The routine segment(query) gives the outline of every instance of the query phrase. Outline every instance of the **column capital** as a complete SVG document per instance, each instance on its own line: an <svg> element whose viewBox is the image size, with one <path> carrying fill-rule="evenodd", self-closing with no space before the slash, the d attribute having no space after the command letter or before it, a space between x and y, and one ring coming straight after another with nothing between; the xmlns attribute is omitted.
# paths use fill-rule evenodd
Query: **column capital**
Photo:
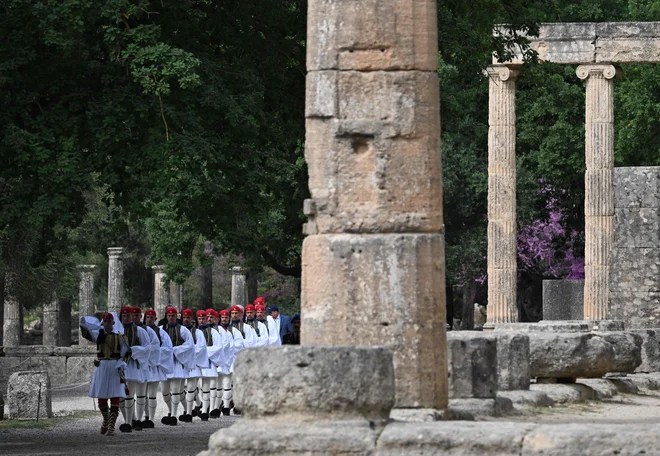
<svg viewBox="0 0 660 456"><path fill-rule="evenodd" d="M156 273L163 273L164 271L164 265L153 265L152 268L153 272Z"/></svg>
<svg viewBox="0 0 660 456"><path fill-rule="evenodd" d="M515 81L519 73L518 66L502 64L494 64L488 66L486 70L487 75L492 78L498 78L502 81L508 81L510 80Z"/></svg>
<svg viewBox="0 0 660 456"><path fill-rule="evenodd" d="M622 72L620 68L615 66L611 64L587 64L583 65L579 65L576 70L576 73L579 78L584 80L593 75L602 75L606 79L610 79L619 78L622 76Z"/></svg>
<svg viewBox="0 0 660 456"><path fill-rule="evenodd" d="M231 268L232 275L244 275L246 272L242 267L238 266L235 266Z"/></svg>
<svg viewBox="0 0 660 456"><path fill-rule="evenodd" d="M77 265L77 269L81 271L82 272L92 272L97 269L97 265Z"/></svg>
<svg viewBox="0 0 660 456"><path fill-rule="evenodd" d="M123 247L108 247L107 252L109 257L120 257L123 255L124 249Z"/></svg>

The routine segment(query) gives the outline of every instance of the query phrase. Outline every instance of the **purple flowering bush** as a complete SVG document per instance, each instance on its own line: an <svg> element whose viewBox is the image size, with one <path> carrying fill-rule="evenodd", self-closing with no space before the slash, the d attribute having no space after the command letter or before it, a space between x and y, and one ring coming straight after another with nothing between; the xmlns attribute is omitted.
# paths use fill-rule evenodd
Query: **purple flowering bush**
<svg viewBox="0 0 660 456"><path fill-rule="evenodd" d="M584 279L584 257L579 253L579 248L582 243L583 233L567 228L567 220L566 209L561 206L559 193L550 185L539 179L541 185L540 192L545 198L545 208L548 216L534 220L530 223L520 227L517 239L518 270L540 275L546 278L569 279ZM567 190L561 190L560 195L565 195Z"/></svg>

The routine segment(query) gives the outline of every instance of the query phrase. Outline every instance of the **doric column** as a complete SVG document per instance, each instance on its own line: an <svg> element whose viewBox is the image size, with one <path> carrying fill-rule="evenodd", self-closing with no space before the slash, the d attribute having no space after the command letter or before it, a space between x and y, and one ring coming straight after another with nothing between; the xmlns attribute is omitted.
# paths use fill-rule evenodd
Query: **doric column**
<svg viewBox="0 0 660 456"><path fill-rule="evenodd" d="M59 305L57 297L54 294L52 298L48 303L44 305L42 324L43 334L42 345L47 346L58 346L59 330Z"/></svg>
<svg viewBox="0 0 660 456"><path fill-rule="evenodd" d="M618 74L616 67L608 64L582 65L577 68L577 76L586 81L585 151L586 159L585 188L585 271L584 316L585 320L600 320L608 318L608 305L610 256L614 241L613 223L614 219L614 193L612 180L614 164L614 143L613 80Z"/></svg>
<svg viewBox="0 0 660 456"><path fill-rule="evenodd" d="M231 268L232 275L231 298L231 305L240 305L245 306L247 303L247 287L246 276L242 268L236 266Z"/></svg>
<svg viewBox="0 0 660 456"><path fill-rule="evenodd" d="M515 153L516 137L515 82L518 72L504 65L491 65L487 70L489 81L489 125L488 148L488 254L487 258L488 286L488 326L519 321L516 301L517 270L516 217L516 162Z"/></svg>
<svg viewBox="0 0 660 456"><path fill-rule="evenodd" d="M10 296L6 289L5 293L4 304L3 340L3 345L6 347L12 347L19 346L21 342L22 329L21 325L20 304L15 298ZM7 280L7 286L10 282L9 278Z"/></svg>
<svg viewBox="0 0 660 456"><path fill-rule="evenodd" d="M156 265L152 267L154 274L154 309L156 312L158 320L159 319L165 318L165 311L169 303L169 292L165 284L166 276L162 265ZM181 310L178 306L176 310Z"/></svg>
<svg viewBox="0 0 660 456"><path fill-rule="evenodd" d="M79 265L78 268L80 272L79 295L79 316L90 316L95 314L96 310L94 290L94 272L96 268L96 265ZM79 337L79 346L86 346L93 345L93 342L87 340L83 337Z"/></svg>
<svg viewBox="0 0 660 456"><path fill-rule="evenodd" d="M113 311L118 313L124 304L124 293L123 270L123 254L124 248L120 247L112 247L108 249L109 264L108 269L108 311Z"/></svg>
<svg viewBox="0 0 660 456"><path fill-rule="evenodd" d="M386 345L392 350L396 381L396 407L438 409L447 407L447 373L445 321L445 262L443 229L439 102L437 70L437 16L435 0L405 0L382 2L374 0L335 1L309 0L308 11L305 156L308 166L311 199L305 202L304 213L309 216L302 256L302 344L355 346L360 345Z"/></svg>

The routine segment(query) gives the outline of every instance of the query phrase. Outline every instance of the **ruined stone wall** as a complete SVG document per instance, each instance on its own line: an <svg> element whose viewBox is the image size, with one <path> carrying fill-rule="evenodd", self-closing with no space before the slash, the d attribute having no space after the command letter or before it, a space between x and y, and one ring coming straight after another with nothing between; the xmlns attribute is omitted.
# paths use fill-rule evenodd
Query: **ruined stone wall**
<svg viewBox="0 0 660 456"><path fill-rule="evenodd" d="M610 282L610 319L623 320L627 329L642 328L657 328L660 324L660 167L615 167L614 178L615 207L614 228L614 248L612 252Z"/></svg>

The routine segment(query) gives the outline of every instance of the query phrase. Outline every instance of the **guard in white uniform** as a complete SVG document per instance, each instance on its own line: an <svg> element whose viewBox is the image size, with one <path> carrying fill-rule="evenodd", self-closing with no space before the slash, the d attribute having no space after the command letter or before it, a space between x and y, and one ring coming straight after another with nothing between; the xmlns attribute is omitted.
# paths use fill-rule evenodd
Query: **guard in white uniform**
<svg viewBox="0 0 660 456"><path fill-rule="evenodd" d="M256 311L255 306L250 304L245 307L246 321L244 322L251 327L254 331L256 336L256 343L254 346L258 347L267 346L269 345L269 333L267 327L256 319Z"/></svg>
<svg viewBox="0 0 660 456"><path fill-rule="evenodd" d="M178 419L183 422L192 422L193 418L192 413L199 380L203 377L201 369L208 365L208 358L206 346L206 342L203 332L198 330L194 325L193 316L193 311L185 308L182 312L182 318L183 324L191 333L195 347L195 361L193 366L189 371L185 383L185 411ZM206 316L204 311L198 311L203 313L204 320Z"/></svg>
<svg viewBox="0 0 660 456"><path fill-rule="evenodd" d="M125 370L125 375L128 392L125 399L120 401L120 410L124 419L124 423L118 429L123 432L142 431L141 421L136 420L135 409L135 396L146 396L146 383L148 371L150 351L150 340L146 330L134 324L132 316L133 310L132 306L123 306L120 311L124 328L124 339L130 348L130 353Z"/></svg>
<svg viewBox="0 0 660 456"><path fill-rule="evenodd" d="M205 311L198 311L197 316L199 325L198 330L202 332L206 341L206 347L208 359L208 365L201 369L202 373L202 377L200 381L202 408L199 415L202 421L208 421L211 403L211 391L216 389L218 374L218 366L221 361L223 347L221 337L217 330L213 327L213 323L209 324L207 318L208 313L213 313L218 314L212 309Z"/></svg>
<svg viewBox="0 0 660 456"><path fill-rule="evenodd" d="M168 406L169 412L167 417L162 417L161 423L169 425L176 425L178 421L176 417L178 406L182 399L184 380L188 377L188 373L195 365L195 348L192 336L187 328L177 322L177 309L173 307L167 307L166 312L167 323L163 328L167 333L171 340L173 348L173 365L172 372L168 374L168 381L161 383L163 398Z"/></svg>
<svg viewBox="0 0 660 456"><path fill-rule="evenodd" d="M122 328L118 321L115 328L116 317L111 313L103 313L100 323L95 317L81 317L80 322L81 336L97 344L97 358L94 363L97 367L93 375L88 396L98 399L98 406L103 418L100 433L112 437L115 433L115 424L118 416L120 399L125 397L125 387L123 370L126 365L122 358L128 353L128 346L123 340L118 330ZM108 407L108 399L110 399L110 407Z"/></svg>
<svg viewBox="0 0 660 456"><path fill-rule="evenodd" d="M255 307L256 319L266 326L268 329L268 346L277 346L281 345L281 341L278 330L277 331L277 326L274 320L270 315L266 316L265 311L265 305L261 301L257 302L255 299Z"/></svg>
<svg viewBox="0 0 660 456"><path fill-rule="evenodd" d="M157 316L155 310L148 308L145 312L145 327L150 329L148 330L151 340L151 346L150 363L147 382L147 413L142 423L142 428L153 428L155 423L149 418L155 418L157 403L157 394L160 383L168 380L167 375L173 371L173 351L172 344L167 332L157 326Z"/></svg>

